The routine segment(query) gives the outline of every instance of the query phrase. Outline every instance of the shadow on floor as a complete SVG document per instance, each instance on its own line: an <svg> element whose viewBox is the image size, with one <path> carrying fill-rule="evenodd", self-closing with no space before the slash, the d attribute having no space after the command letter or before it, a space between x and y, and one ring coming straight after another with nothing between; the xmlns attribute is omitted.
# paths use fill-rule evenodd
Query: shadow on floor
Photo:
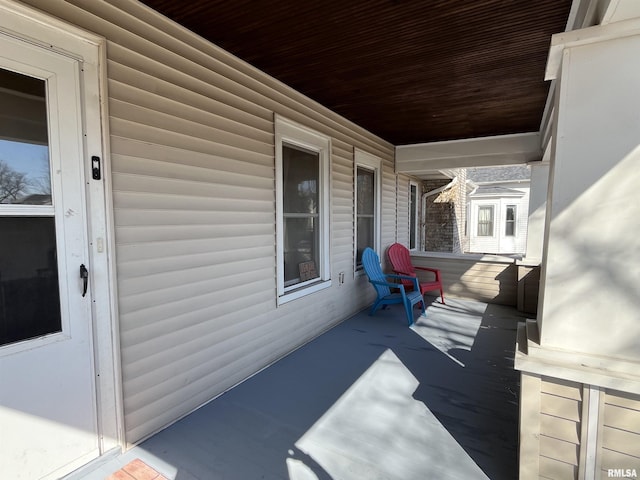
<svg viewBox="0 0 640 480"><path fill-rule="evenodd" d="M421 317L412 328L407 328L402 308L388 308L371 317L361 312L274 364L195 412L136 447L141 457L158 458L175 468L175 480L249 480L256 479L319 480L342 479L474 479L511 480L517 478L518 376L513 367L516 327L520 316L514 309L475 302L449 299L447 307L429 297L427 317Z"/></svg>

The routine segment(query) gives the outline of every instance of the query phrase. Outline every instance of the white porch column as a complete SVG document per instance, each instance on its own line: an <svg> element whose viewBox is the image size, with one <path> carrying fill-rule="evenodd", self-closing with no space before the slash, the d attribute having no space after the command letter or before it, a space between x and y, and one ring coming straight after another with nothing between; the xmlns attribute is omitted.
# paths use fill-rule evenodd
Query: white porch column
<svg viewBox="0 0 640 480"><path fill-rule="evenodd" d="M540 274L540 265L542 257L545 226L547 192L549 176L549 161L543 157L543 161L531 162L529 164L531 170L526 252L524 258L517 262L518 270L518 295L517 306L518 310L536 315L539 298Z"/></svg>
<svg viewBox="0 0 640 480"><path fill-rule="evenodd" d="M593 365L601 368L615 365L626 370L619 362L640 362L640 216L640 18L553 36L547 78L557 78L557 88L545 238L538 321L541 347L599 357Z"/></svg>
<svg viewBox="0 0 640 480"><path fill-rule="evenodd" d="M527 243L525 256L525 260L530 263L536 263L540 262L542 258L545 222L547 193L549 176L549 161L547 161L529 163L531 169L527 237Z"/></svg>
<svg viewBox="0 0 640 480"><path fill-rule="evenodd" d="M519 327L514 367L522 372L520 404L520 479L557 478L588 480L618 476L637 479L640 467L640 282L640 19L627 16L640 8L638 0L610 0L605 19L626 19L553 36L546 77L556 81L542 255L542 266L537 319ZM528 244L527 257L536 255L536 227L534 221L532 244ZM545 173L532 171L532 176Z"/></svg>

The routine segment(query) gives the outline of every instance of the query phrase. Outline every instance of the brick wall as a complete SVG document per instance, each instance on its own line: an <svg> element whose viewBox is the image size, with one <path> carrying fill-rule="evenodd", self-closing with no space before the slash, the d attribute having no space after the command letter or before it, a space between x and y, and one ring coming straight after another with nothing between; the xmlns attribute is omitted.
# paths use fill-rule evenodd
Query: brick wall
<svg viewBox="0 0 640 480"><path fill-rule="evenodd" d="M455 209L455 223L454 238L453 253L462 253L468 250L468 237L465 230L466 225L467 207L466 209L467 200L466 185L467 173L467 169L460 169L457 171L458 181L454 188L456 193L454 209Z"/></svg>
<svg viewBox="0 0 640 480"><path fill-rule="evenodd" d="M444 191L426 198L426 207L423 228L424 250L438 252L462 253L467 240L465 234L466 200L466 171L462 168L458 173L458 181L454 186ZM448 184L452 179L424 180L422 186L422 192L428 192Z"/></svg>
<svg viewBox="0 0 640 480"><path fill-rule="evenodd" d="M454 226L453 220L455 220L454 203L450 202L448 196L448 192L442 192L436 195L432 195L426 198L426 207L424 219L424 248L426 251L447 252L453 252ZM443 180L427 180L423 182L423 192L428 192L443 186L450 182L448 178Z"/></svg>

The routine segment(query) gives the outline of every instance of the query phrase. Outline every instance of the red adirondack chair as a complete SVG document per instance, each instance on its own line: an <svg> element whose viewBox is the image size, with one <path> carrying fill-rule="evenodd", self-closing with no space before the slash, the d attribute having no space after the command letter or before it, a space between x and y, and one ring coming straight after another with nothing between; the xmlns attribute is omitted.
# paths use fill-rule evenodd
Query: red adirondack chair
<svg viewBox="0 0 640 480"><path fill-rule="evenodd" d="M435 280L431 281L419 281L420 291L421 295L428 291L439 290L441 298L442 304L445 304L440 270L434 268L422 267L414 267L411 262L410 253L406 247L398 243L395 243L389 247L387 252L388 258L392 266L394 272L399 275L417 277L416 270L433 272L435 275ZM413 282L406 280L401 281L407 291L413 289Z"/></svg>

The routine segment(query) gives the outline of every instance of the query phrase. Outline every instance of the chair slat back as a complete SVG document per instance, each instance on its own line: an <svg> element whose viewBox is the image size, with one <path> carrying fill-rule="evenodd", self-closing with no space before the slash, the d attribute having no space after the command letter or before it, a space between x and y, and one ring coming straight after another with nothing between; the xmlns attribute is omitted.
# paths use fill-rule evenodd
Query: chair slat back
<svg viewBox="0 0 640 480"><path fill-rule="evenodd" d="M410 253L406 247L398 243L395 243L388 248L388 257L395 271L401 272L406 275L415 276L415 270L411 262Z"/></svg>
<svg viewBox="0 0 640 480"><path fill-rule="evenodd" d="M380 261L376 252L368 246L362 254L362 261L363 267L370 281L377 281L386 282L386 278L380 266ZM379 298L385 297L391 293L389 287L380 285L372 284L376 290Z"/></svg>

